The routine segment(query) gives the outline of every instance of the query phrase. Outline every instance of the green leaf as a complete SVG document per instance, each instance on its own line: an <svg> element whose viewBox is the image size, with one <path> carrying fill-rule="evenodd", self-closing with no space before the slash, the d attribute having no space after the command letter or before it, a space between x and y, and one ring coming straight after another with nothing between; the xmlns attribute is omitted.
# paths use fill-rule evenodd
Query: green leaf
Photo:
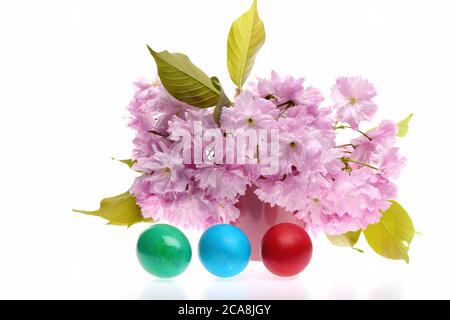
<svg viewBox="0 0 450 320"><path fill-rule="evenodd" d="M233 22L229 33L227 45L227 64L229 73L232 80L238 87L239 91L240 90L248 77L255 61L256 55L264 43L265 39L265 31L263 22L260 20L257 9L257 1L255 0L254 1L250 9Z"/></svg>
<svg viewBox="0 0 450 320"><path fill-rule="evenodd" d="M218 102L215 108L213 113L213 117L215 121L219 126L220 124L220 119L223 106L224 107L228 107L232 105L231 101L229 99L226 95L224 91L218 78L216 77L212 77L211 79L214 85L220 92L220 94Z"/></svg>
<svg viewBox="0 0 450 320"><path fill-rule="evenodd" d="M147 46L150 52L154 58L157 65L159 77L166 90L175 98L190 105L201 108L205 108L215 106L218 102L220 93L206 74L193 64L189 58L185 55L180 53L171 53L167 51L156 52Z"/></svg>
<svg viewBox="0 0 450 320"><path fill-rule="evenodd" d="M397 123L398 131L397 136L400 137L404 137L407 135L409 127L409 123L414 114L412 112L411 114L401 121ZM337 126L334 128L338 129L342 129L346 127L347 126ZM379 127L375 127L370 129L365 132L367 134L371 131Z"/></svg>
<svg viewBox="0 0 450 320"><path fill-rule="evenodd" d="M415 234L415 230L411 219L403 207L398 203L394 201L391 201L392 205L388 210L382 212L382 216L379 222L368 226L364 233L366 239L371 248L377 253L382 256L391 259L402 259L406 262L409 263L408 251Z"/></svg>
<svg viewBox="0 0 450 320"><path fill-rule="evenodd" d="M219 77L214 76L210 78L212 83L216 89L220 91L221 89L221 84L219 79L217 78Z"/></svg>
<svg viewBox="0 0 450 320"><path fill-rule="evenodd" d="M359 231L351 231L344 234L338 235L327 235L328 240L333 244L337 246L344 247L348 247L353 248L354 246L357 242L360 236L361 232L361 230L357 230Z"/></svg>
<svg viewBox="0 0 450 320"><path fill-rule="evenodd" d="M404 137L407 135L409 127L409 123L413 115L413 113L412 113L409 115L404 119L397 124L398 126L398 131L397 136L400 137Z"/></svg>
<svg viewBox="0 0 450 320"><path fill-rule="evenodd" d="M132 167L136 162L136 160L130 159L123 159L123 160L112 158L112 159L120 162L127 165L129 168L133 168Z"/></svg>
<svg viewBox="0 0 450 320"><path fill-rule="evenodd" d="M136 203L134 196L128 192L126 192L119 195L101 200L99 209L95 211L74 210L72 211L90 215L97 216L108 220L110 225L125 226L129 227L134 224L141 222L152 222L152 220L143 218L139 207Z"/></svg>

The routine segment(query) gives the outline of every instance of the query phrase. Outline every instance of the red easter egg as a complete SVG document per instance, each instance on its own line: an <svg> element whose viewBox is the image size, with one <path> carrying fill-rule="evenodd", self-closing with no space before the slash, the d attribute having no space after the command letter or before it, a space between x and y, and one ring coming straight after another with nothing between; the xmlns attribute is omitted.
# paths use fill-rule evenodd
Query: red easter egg
<svg viewBox="0 0 450 320"><path fill-rule="evenodd" d="M273 273L280 276L286 277L295 275L303 271L310 261L312 256L312 242L307 232L301 227L295 224L289 223L281 223L270 228L265 234L261 243L261 250L262 260L267 269Z"/></svg>

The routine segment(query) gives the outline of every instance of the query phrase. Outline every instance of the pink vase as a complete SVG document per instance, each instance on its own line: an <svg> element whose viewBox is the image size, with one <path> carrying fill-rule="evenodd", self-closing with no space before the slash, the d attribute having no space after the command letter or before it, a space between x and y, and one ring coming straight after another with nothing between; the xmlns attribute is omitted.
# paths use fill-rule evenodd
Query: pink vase
<svg viewBox="0 0 450 320"><path fill-rule="evenodd" d="M291 213L278 206L271 207L270 205L261 201L254 193L254 187L247 189L246 194L240 198L236 206L240 211L240 216L234 225L240 228L248 237L250 241L252 251L251 260L256 261L261 261L261 240L266 231L271 227L279 223L288 222L301 225L301 222Z"/></svg>

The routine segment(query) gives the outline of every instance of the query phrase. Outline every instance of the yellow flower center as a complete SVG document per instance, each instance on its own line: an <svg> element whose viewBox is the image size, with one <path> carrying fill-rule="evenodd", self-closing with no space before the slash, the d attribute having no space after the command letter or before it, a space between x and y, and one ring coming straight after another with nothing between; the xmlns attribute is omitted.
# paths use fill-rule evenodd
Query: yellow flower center
<svg viewBox="0 0 450 320"><path fill-rule="evenodd" d="M358 102L357 98L353 97L349 99L349 103L352 105L354 105L358 103Z"/></svg>
<svg viewBox="0 0 450 320"><path fill-rule="evenodd" d="M289 146L291 149L295 149L296 147L296 142L294 141L290 143Z"/></svg>
<svg viewBox="0 0 450 320"><path fill-rule="evenodd" d="M171 175L171 169L167 167L165 168L163 168L162 171L165 176L170 177Z"/></svg>

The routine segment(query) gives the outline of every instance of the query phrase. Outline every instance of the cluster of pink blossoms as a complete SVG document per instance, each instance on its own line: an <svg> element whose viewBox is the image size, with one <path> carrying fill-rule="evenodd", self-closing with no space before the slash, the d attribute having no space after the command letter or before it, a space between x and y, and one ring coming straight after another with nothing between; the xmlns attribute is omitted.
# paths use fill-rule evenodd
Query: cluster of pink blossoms
<svg viewBox="0 0 450 320"><path fill-rule="evenodd" d="M286 78L273 73L270 79L259 79L246 90L236 96L233 106L222 110L219 127L213 119L213 109L199 109L185 104L171 97L160 83L143 81L136 82L137 91L129 107L132 116L131 127L136 130L133 169L143 174L136 179L131 190L136 198L144 217L188 227L203 228L211 224L234 222L239 216L239 210L234 206L250 187L256 187L255 192L262 201L285 208L303 222L306 227L314 232L322 231L328 234L337 234L358 230L378 221L381 216L380 210L386 210L396 197L396 187L392 180L398 176L405 162L396 146L397 123L385 120L376 128L364 133L359 129L360 122L372 120L377 108L372 99L377 95L373 85L361 77L338 78L331 94L333 105L326 107L322 106L324 99L319 89L304 86L304 79ZM202 148L203 162L193 160L187 163L180 148L180 131L188 132L195 141L197 133L194 122L202 122L202 130L215 129L227 136L250 129L259 130L278 130L277 141L266 138L269 145L267 155L257 149L248 157L254 159L248 163L226 163L211 156L210 144ZM337 146L336 134L343 130L355 131L355 140ZM274 154L270 154L270 150L276 150L278 162L275 171L269 174L264 169L271 164ZM270 144L277 142L279 148L271 149Z"/></svg>

